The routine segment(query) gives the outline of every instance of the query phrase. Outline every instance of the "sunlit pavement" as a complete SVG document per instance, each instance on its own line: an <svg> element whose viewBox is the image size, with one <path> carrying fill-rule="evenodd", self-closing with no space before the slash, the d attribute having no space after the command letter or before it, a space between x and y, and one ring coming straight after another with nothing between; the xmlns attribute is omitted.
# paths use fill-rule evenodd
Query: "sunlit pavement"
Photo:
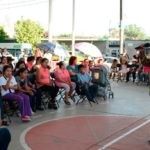
<svg viewBox="0 0 150 150"><path fill-rule="evenodd" d="M12 118L13 121L9 128L10 128L12 135L12 140L9 150L23 150L24 148L28 149L30 148L34 150L95 150L99 149L118 150L149 150L150 146L147 141L150 140L150 115L150 97L148 94L148 87L140 86L130 83L120 83L112 82L112 88L115 94L114 99L109 99L105 102L106 101L99 100L99 105L93 104L93 108L87 103L80 104L76 106L72 103L71 107L66 106L63 102L60 103L60 107L58 111L47 110L44 112L38 112L32 116L32 122L26 123L21 123L18 118Z"/></svg>

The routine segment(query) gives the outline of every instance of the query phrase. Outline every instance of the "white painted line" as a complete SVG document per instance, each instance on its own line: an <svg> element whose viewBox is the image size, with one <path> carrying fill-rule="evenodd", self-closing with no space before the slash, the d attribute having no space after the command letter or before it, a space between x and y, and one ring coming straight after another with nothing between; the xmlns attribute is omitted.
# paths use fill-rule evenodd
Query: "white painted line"
<svg viewBox="0 0 150 150"><path fill-rule="evenodd" d="M130 134L134 132L140 128L150 123L150 119L146 121L140 125L132 129L125 133L113 140L106 144L102 147L97 150L104 150L112 145L117 142L124 138Z"/></svg>
<svg viewBox="0 0 150 150"><path fill-rule="evenodd" d="M54 119L43 121L33 125L24 130L20 136L20 141L21 145L24 149L25 150L32 150L27 144L25 140L25 137L28 132L35 127L39 126L40 125L45 123L59 120L64 119L74 118L79 117L86 117L90 116L88 117L92 116L96 116L96 117L100 116L104 116L105 118L105 116L112 117L129 117L133 118L131 117L135 118L139 118L135 116L131 116L119 115L115 114L117 115L113 114L115 115L108 114L104 114L102 115L78 115L63 117L61 117Z"/></svg>

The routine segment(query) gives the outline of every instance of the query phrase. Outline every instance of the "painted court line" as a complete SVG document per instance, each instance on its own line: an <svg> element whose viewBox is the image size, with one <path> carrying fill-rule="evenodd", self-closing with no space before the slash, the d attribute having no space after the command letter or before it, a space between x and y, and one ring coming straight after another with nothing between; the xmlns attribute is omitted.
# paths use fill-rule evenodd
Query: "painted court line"
<svg viewBox="0 0 150 150"><path fill-rule="evenodd" d="M124 138L130 134L134 132L144 126L150 123L150 119L146 121L140 125L132 129L125 133L113 140L106 144L102 147L97 150L104 150L112 145L117 142Z"/></svg>

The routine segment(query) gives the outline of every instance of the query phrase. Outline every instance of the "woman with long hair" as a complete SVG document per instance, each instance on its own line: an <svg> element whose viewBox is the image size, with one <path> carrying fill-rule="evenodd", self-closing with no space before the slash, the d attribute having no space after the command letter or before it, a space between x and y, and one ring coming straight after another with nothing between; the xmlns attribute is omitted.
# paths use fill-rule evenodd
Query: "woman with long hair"
<svg viewBox="0 0 150 150"><path fill-rule="evenodd" d="M49 102L48 107L51 109L57 109L56 101L55 99L57 95L59 89L58 87L53 85L52 81L50 79L50 71L48 67L48 64L49 62L47 58L43 58L41 61L41 65L38 69L36 73L36 78L37 90L38 98L40 99L43 91L44 92L46 91L52 99ZM38 106L37 110L38 109L42 110L41 105L41 100L38 100Z"/></svg>
<svg viewBox="0 0 150 150"><path fill-rule="evenodd" d="M69 65L67 66L67 70L68 70L72 81L75 82L77 82L77 75L78 71L77 58L76 56L71 56L69 60Z"/></svg>

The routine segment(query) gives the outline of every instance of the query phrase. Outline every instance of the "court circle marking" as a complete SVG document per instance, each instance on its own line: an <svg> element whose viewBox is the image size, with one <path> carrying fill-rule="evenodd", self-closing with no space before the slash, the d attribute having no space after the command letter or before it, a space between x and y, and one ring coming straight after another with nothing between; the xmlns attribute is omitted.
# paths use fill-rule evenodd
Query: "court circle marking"
<svg viewBox="0 0 150 150"><path fill-rule="evenodd" d="M26 142L25 137L28 132L32 129L40 125L50 122L60 120L73 118L84 117L89 117L87 116L92 117L92 116L95 117L93 116L99 117L97 116L108 117L126 117L135 118L139 118L141 117L133 116L118 115L113 114L115 115L106 115L108 114L104 115L104 114L102 115L76 115L64 117L56 118L57 119L52 119L40 122L33 125L27 128L21 133L20 138L19 140L21 145L24 150L32 150L28 145Z"/></svg>

